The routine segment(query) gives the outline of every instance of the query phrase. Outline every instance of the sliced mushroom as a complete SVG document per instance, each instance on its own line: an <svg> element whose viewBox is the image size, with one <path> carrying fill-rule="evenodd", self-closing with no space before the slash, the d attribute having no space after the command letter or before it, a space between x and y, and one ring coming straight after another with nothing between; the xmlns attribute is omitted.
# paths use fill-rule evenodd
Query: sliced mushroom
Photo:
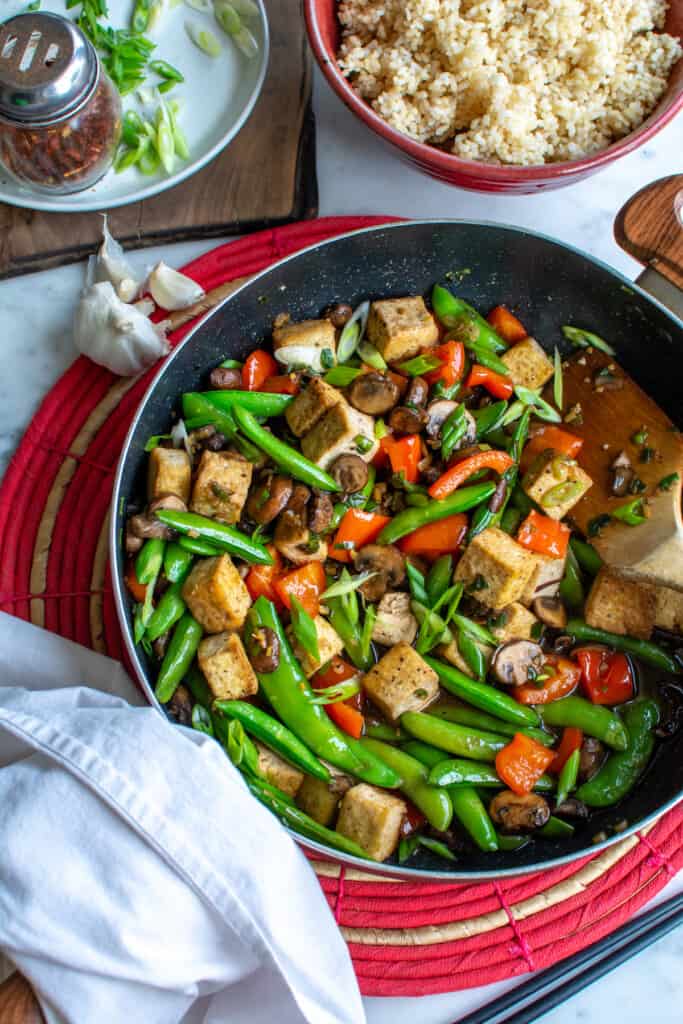
<svg viewBox="0 0 683 1024"><path fill-rule="evenodd" d="M246 638L246 649L250 662L256 672L266 674L274 672L279 667L280 653L280 646L277 634L270 627L256 627Z"/></svg>
<svg viewBox="0 0 683 1024"><path fill-rule="evenodd" d="M274 545L281 554L295 565L299 565L314 561L324 562L327 557L327 544L312 534L302 516L297 512L286 508L279 516L274 535Z"/></svg>
<svg viewBox="0 0 683 1024"><path fill-rule="evenodd" d="M179 724L187 726L191 725L193 704L190 693L186 687L181 684L176 689L168 705L168 710L174 717Z"/></svg>
<svg viewBox="0 0 683 1024"><path fill-rule="evenodd" d="M308 525L310 530L317 534L324 533L330 525L334 516L334 505L330 496L327 492L314 490L311 500L308 505Z"/></svg>
<svg viewBox="0 0 683 1024"><path fill-rule="evenodd" d="M521 795L516 794L509 790L505 790L494 797L489 806L489 812L493 821L503 833L514 834L532 832L546 824L550 816L550 808L547 802L542 796L533 793Z"/></svg>
<svg viewBox="0 0 683 1024"><path fill-rule="evenodd" d="M144 543L143 539L133 533L127 525L125 536L125 549L126 553L132 555L140 551Z"/></svg>
<svg viewBox="0 0 683 1024"><path fill-rule="evenodd" d="M371 372L357 377L348 388L348 399L351 405L361 412L372 415L380 415L387 412L395 406L399 399L400 394L398 385L389 377L379 372Z"/></svg>
<svg viewBox="0 0 683 1024"><path fill-rule="evenodd" d="M337 458L331 466L329 471L334 480L345 493L354 493L362 490L369 478L369 471L367 463L359 456L354 454L343 454Z"/></svg>
<svg viewBox="0 0 683 1024"><path fill-rule="evenodd" d="M236 368L218 367L211 371L209 378L209 385L212 390L226 390L241 389L242 385L242 380L241 371Z"/></svg>
<svg viewBox="0 0 683 1024"><path fill-rule="evenodd" d="M549 627L557 629L565 629L567 624L568 618L566 609L562 601L557 597L546 597L540 596L534 598L532 605L532 609L537 618Z"/></svg>
<svg viewBox="0 0 683 1024"><path fill-rule="evenodd" d="M211 424L192 430L188 433L188 442L194 457L205 448L211 451L220 451L225 447L226 441L225 435L220 432Z"/></svg>
<svg viewBox="0 0 683 1024"><path fill-rule="evenodd" d="M504 685L511 686L519 686L529 683L542 671L545 656L541 646L537 643L527 640L513 640L499 646L494 653L491 664L491 670L495 678Z"/></svg>
<svg viewBox="0 0 683 1024"><path fill-rule="evenodd" d="M328 319L336 329L340 329L344 327L353 314L353 310L351 306L345 303L338 303L330 306L325 309L322 315L323 319Z"/></svg>
<svg viewBox="0 0 683 1024"><path fill-rule="evenodd" d="M412 379L405 400L406 405L412 407L420 407L426 404L429 392L429 386L427 382L424 378L418 376Z"/></svg>
<svg viewBox="0 0 683 1024"><path fill-rule="evenodd" d="M440 437L443 425L457 407L457 403L448 399L439 399L430 403L427 407L427 417L426 432L428 440L436 445L440 444Z"/></svg>
<svg viewBox="0 0 683 1024"><path fill-rule="evenodd" d="M140 514L131 517L128 524L130 531L133 535L144 540L156 538L158 539L171 540L175 536L174 531L159 520L145 515Z"/></svg>
<svg viewBox="0 0 683 1024"><path fill-rule="evenodd" d="M488 507L491 513L497 513L502 507L506 499L508 487L508 483L504 476L501 476L498 481L495 489L489 501Z"/></svg>
<svg viewBox="0 0 683 1024"><path fill-rule="evenodd" d="M427 422L427 415L426 411L420 408L414 408L406 406L398 406L393 409L389 418L389 425L392 431L397 434L419 434Z"/></svg>
<svg viewBox="0 0 683 1024"><path fill-rule="evenodd" d="M409 593L399 592L386 592L381 600L377 609L377 615L372 634L372 639L385 646L390 647L402 641L409 644L413 642L417 633L418 625L417 621L411 610Z"/></svg>
<svg viewBox="0 0 683 1024"><path fill-rule="evenodd" d="M574 797L566 799L562 804L555 806L553 813L562 817L581 819L587 818L589 813L588 807L581 801Z"/></svg>
<svg viewBox="0 0 683 1024"><path fill-rule="evenodd" d="M148 516L153 517L158 510L167 510L187 512L187 505L181 498L174 494L169 494L162 495L154 500L149 504L147 512Z"/></svg>
<svg viewBox="0 0 683 1024"><path fill-rule="evenodd" d="M152 649L155 656L160 662L164 658L170 638L170 632L166 632L157 638L152 644Z"/></svg>
<svg viewBox="0 0 683 1024"><path fill-rule="evenodd" d="M372 572L376 574L359 588L368 601L375 602L381 599L388 589L393 589L399 586L405 579L405 559L399 549L392 545L368 544L353 554L353 559L355 567L358 572Z"/></svg>
<svg viewBox="0 0 683 1024"><path fill-rule="evenodd" d="M292 480L288 477L276 475L270 475L258 481L251 489L247 500L246 511L249 518L258 524L263 525L270 523L285 509L292 496L293 487Z"/></svg>
<svg viewBox="0 0 683 1024"><path fill-rule="evenodd" d="M622 451L611 464L611 472L610 489L612 494L616 496L624 496L629 493L629 490L635 476L629 456L625 451Z"/></svg>
<svg viewBox="0 0 683 1024"><path fill-rule="evenodd" d="M311 493L309 489L306 485L299 483L295 483L289 500L287 506L287 510L303 515L305 507L310 499Z"/></svg>
<svg viewBox="0 0 683 1024"><path fill-rule="evenodd" d="M580 754L578 778L580 782L585 782L590 780L599 770L605 758L605 748L601 741L593 737L585 736L580 750Z"/></svg>

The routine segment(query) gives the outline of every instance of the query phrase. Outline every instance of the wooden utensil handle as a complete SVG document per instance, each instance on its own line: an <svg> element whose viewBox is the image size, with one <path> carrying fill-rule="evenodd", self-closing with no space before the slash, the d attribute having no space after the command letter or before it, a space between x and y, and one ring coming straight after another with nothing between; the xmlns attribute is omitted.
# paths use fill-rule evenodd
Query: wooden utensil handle
<svg viewBox="0 0 683 1024"><path fill-rule="evenodd" d="M627 252L641 263L656 270L678 288L683 290L683 173L656 180L634 195L620 210L615 221L614 232L617 243Z"/></svg>
<svg viewBox="0 0 683 1024"><path fill-rule="evenodd" d="M45 1024L43 1015L29 983L20 973L14 973L4 983L0 984L0 1024Z"/></svg>

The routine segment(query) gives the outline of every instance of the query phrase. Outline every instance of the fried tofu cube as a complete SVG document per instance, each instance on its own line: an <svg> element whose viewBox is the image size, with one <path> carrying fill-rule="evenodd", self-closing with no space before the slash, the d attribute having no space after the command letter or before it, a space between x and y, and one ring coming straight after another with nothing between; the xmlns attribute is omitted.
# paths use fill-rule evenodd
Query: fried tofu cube
<svg viewBox="0 0 683 1024"><path fill-rule="evenodd" d="M534 555L513 540L508 534L496 527L490 527L473 538L459 562L455 574L455 579L463 582L468 592L486 607L498 610L521 600L535 566Z"/></svg>
<svg viewBox="0 0 683 1024"><path fill-rule="evenodd" d="M333 364L336 351L335 328L327 318L293 323L288 322L273 330L273 351L276 359L282 364L315 372L321 372L323 368L322 356L325 349L329 351L328 367Z"/></svg>
<svg viewBox="0 0 683 1024"><path fill-rule="evenodd" d="M211 634L238 629L243 625L251 602L249 593L237 569L227 553L210 558L201 559L196 563L183 585L182 596L190 611L206 632Z"/></svg>
<svg viewBox="0 0 683 1024"><path fill-rule="evenodd" d="M366 462L370 462L378 450L379 444L374 435L374 421L372 417L354 409L344 400L334 405L301 439L301 446L304 456L326 470L340 455L350 453L358 455Z"/></svg>
<svg viewBox="0 0 683 1024"><path fill-rule="evenodd" d="M191 462L188 454L184 449L166 448L158 446L150 452L148 462L147 491L149 502L164 495L174 494L187 504L189 498L191 482Z"/></svg>
<svg viewBox="0 0 683 1024"><path fill-rule="evenodd" d="M214 699L227 700L238 700L254 695L258 690L258 681L239 636L234 633L222 632L205 638L200 642L197 655L199 666L206 679Z"/></svg>
<svg viewBox="0 0 683 1024"><path fill-rule="evenodd" d="M378 789L368 784L363 783L352 787L346 792L342 800L336 831L347 838L355 841L374 861L384 861L393 853L399 841L401 825L407 810L405 802L400 798L386 791Z"/></svg>
<svg viewBox="0 0 683 1024"><path fill-rule="evenodd" d="M331 773L331 778L328 782L306 775L296 797L297 804L302 811L324 826L329 827L335 820L342 797L353 785L353 779L328 765Z"/></svg>
<svg viewBox="0 0 683 1024"><path fill-rule="evenodd" d="M400 642L391 648L366 674L363 680L363 687L369 697L386 717L396 722L405 711L420 711L437 697L439 690L438 675L407 642Z"/></svg>
<svg viewBox="0 0 683 1024"><path fill-rule="evenodd" d="M664 586L656 586L656 601L655 626L670 632L683 633L683 592Z"/></svg>
<svg viewBox="0 0 683 1024"><path fill-rule="evenodd" d="M343 642L335 630L323 616L319 615L314 618L320 658L317 660L301 647L294 636L291 625L286 631L295 655L299 661L306 676L311 677L334 656L340 654L343 649Z"/></svg>
<svg viewBox="0 0 683 1024"><path fill-rule="evenodd" d="M502 361L508 368L508 373L515 386L519 385L531 389L541 389L553 375L554 367L541 345L533 337L528 337L508 348L501 356Z"/></svg>
<svg viewBox="0 0 683 1024"><path fill-rule="evenodd" d="M560 520L577 504L593 483L591 477L573 460L549 451L543 453L536 458L522 480L522 487L526 494L542 508L544 514L556 520Z"/></svg>
<svg viewBox="0 0 683 1024"><path fill-rule="evenodd" d="M654 627L657 609L656 587L646 582L623 576L604 565L600 570L593 583L585 605L585 620L591 626L620 635L628 635L648 640Z"/></svg>
<svg viewBox="0 0 683 1024"><path fill-rule="evenodd" d="M251 482L253 470L253 465L239 454L226 451L216 452L203 450L194 483L190 505L191 510L227 524L234 524L239 522Z"/></svg>
<svg viewBox="0 0 683 1024"><path fill-rule="evenodd" d="M464 674L469 676L475 679L475 674L462 654L459 648L457 640L453 640L448 644L441 645L438 650L440 657L444 658L451 664ZM490 662L493 651L489 646L475 641L476 645L484 655L486 666Z"/></svg>
<svg viewBox="0 0 683 1024"><path fill-rule="evenodd" d="M565 559L556 559L533 552L535 566L521 599L522 605L530 605L536 596L553 597L557 595L565 571Z"/></svg>
<svg viewBox="0 0 683 1024"><path fill-rule="evenodd" d="M417 634L418 626L417 620L411 611L410 602L410 595L404 592L388 592L381 599L377 607L377 614L372 633L372 640L385 646L390 647L403 641L408 644L412 644Z"/></svg>
<svg viewBox="0 0 683 1024"><path fill-rule="evenodd" d="M519 639L534 639L533 632L535 627L539 622L536 616L519 602L514 602L502 610L491 627L491 631L500 644Z"/></svg>
<svg viewBox="0 0 683 1024"><path fill-rule="evenodd" d="M292 798L296 797L304 780L304 773L263 744L257 741L255 744L258 752L258 769L266 781Z"/></svg>
<svg viewBox="0 0 683 1024"><path fill-rule="evenodd" d="M435 345L439 337L439 331L435 319L427 309L421 296L374 301L371 305L367 326L367 339L377 348L387 362L396 362L414 356L420 351Z"/></svg>
<svg viewBox="0 0 683 1024"><path fill-rule="evenodd" d="M307 387L298 393L287 407L285 411L285 418L290 429L295 436L300 437L312 429L325 413L343 399L339 390L326 383L321 377L313 377Z"/></svg>

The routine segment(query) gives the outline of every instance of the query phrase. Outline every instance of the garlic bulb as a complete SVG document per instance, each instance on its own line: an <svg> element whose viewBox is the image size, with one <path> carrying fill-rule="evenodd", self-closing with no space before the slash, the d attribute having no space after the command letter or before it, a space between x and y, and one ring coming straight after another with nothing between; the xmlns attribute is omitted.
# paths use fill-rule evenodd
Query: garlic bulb
<svg viewBox="0 0 683 1024"><path fill-rule="evenodd" d="M157 305L169 311L184 309L199 301L205 294L201 286L190 278L173 269L163 262L159 262L149 275L147 287Z"/></svg>
<svg viewBox="0 0 683 1024"><path fill-rule="evenodd" d="M170 350L164 332L133 306L123 302L117 295L111 281L94 283L85 289L75 313L74 324L74 339L77 349L95 362L122 376L134 376L150 366Z"/></svg>
<svg viewBox="0 0 683 1024"><path fill-rule="evenodd" d="M108 228L106 213L103 217L103 239L94 262L94 282L111 282L119 298L125 302L131 302L139 292L141 282L136 279L134 271L125 257L123 248L113 237Z"/></svg>
<svg viewBox="0 0 683 1024"><path fill-rule="evenodd" d="M147 296L138 300L131 305L146 317L150 317L154 312L156 308L155 302Z"/></svg>

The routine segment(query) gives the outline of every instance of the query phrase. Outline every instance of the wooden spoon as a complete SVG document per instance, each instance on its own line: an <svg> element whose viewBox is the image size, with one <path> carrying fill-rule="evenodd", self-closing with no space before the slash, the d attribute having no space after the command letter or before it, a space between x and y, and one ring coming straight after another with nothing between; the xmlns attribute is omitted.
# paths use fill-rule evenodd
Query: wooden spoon
<svg viewBox="0 0 683 1024"><path fill-rule="evenodd" d="M44 1024L44 1019L39 1005L27 980L18 973L14 973L4 983L0 984L0 1024Z"/></svg>

